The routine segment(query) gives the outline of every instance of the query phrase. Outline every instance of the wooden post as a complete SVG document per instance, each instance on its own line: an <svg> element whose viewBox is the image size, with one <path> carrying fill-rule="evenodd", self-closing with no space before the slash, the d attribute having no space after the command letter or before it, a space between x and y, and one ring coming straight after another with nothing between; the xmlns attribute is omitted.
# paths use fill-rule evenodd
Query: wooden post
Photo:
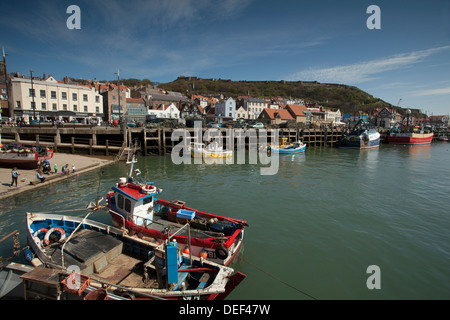
<svg viewBox="0 0 450 320"><path fill-rule="evenodd" d="M93 139L91 139L93 138L89 139L89 155L92 155L92 149L93 143Z"/></svg>
<svg viewBox="0 0 450 320"><path fill-rule="evenodd" d="M75 141L74 143L75 138L73 137L71 137L71 141L72 147L71 146L72 150L72 154L75 153L75 145L74 147Z"/></svg>
<svg viewBox="0 0 450 320"><path fill-rule="evenodd" d="M109 140L106 140L106 146L105 155L108 156L109 156Z"/></svg>

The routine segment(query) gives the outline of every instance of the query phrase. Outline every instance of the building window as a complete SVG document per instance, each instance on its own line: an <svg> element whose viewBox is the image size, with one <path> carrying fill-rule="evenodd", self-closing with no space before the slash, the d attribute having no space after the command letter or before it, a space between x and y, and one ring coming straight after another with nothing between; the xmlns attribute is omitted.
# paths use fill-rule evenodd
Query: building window
<svg viewBox="0 0 450 320"><path fill-rule="evenodd" d="M88 101L88 95L87 94L83 94L83 101L86 102Z"/></svg>
<svg viewBox="0 0 450 320"><path fill-rule="evenodd" d="M77 111L77 105L73 105L73 111Z"/></svg>
<svg viewBox="0 0 450 320"><path fill-rule="evenodd" d="M85 105L84 108L84 112L88 112L88 106Z"/></svg>
<svg viewBox="0 0 450 320"><path fill-rule="evenodd" d="M99 96L96 96L96 98L95 102L98 103L100 102L100 100Z"/></svg>
<svg viewBox="0 0 450 320"><path fill-rule="evenodd" d="M46 91L44 90L40 90L40 96L41 98L45 98L46 96Z"/></svg>
<svg viewBox="0 0 450 320"><path fill-rule="evenodd" d="M46 110L46 103L44 102L41 103L41 108L42 110Z"/></svg>
<svg viewBox="0 0 450 320"><path fill-rule="evenodd" d="M35 89L29 89L29 97L35 97Z"/></svg>
<svg viewBox="0 0 450 320"><path fill-rule="evenodd" d="M67 111L67 104L63 104L63 110Z"/></svg>
<svg viewBox="0 0 450 320"><path fill-rule="evenodd" d="M52 110L57 110L57 105L58 104L54 103L52 105Z"/></svg>
<svg viewBox="0 0 450 320"><path fill-rule="evenodd" d="M35 109L35 102L31 102L31 109Z"/></svg>
<svg viewBox="0 0 450 320"><path fill-rule="evenodd" d="M51 91L51 99L56 99L57 98L56 95L56 91Z"/></svg>
<svg viewBox="0 0 450 320"><path fill-rule="evenodd" d="M76 93L72 93L72 99L73 101L77 101L77 94Z"/></svg>
<svg viewBox="0 0 450 320"><path fill-rule="evenodd" d="M97 105L96 107L96 113L99 113L100 111L100 109Z"/></svg>
<svg viewBox="0 0 450 320"><path fill-rule="evenodd" d="M17 109L21 109L21 101L16 101L16 107Z"/></svg>
<svg viewBox="0 0 450 320"><path fill-rule="evenodd" d="M61 95L62 93L62 98L63 100L67 100L67 92L62 92Z"/></svg>

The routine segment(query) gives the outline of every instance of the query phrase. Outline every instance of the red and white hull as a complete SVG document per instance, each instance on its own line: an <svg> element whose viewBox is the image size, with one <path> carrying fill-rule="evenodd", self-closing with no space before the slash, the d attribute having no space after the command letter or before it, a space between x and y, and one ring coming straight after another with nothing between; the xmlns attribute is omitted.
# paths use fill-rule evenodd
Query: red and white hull
<svg viewBox="0 0 450 320"><path fill-rule="evenodd" d="M417 145L427 144L431 144L434 134L432 133L423 133L425 134L417 133L391 133L391 134L388 138L388 143L391 144Z"/></svg>

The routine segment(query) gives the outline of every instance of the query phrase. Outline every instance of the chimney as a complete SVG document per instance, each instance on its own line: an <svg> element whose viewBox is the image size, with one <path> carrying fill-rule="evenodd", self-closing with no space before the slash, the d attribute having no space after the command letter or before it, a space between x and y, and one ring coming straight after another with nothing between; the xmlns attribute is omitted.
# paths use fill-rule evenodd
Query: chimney
<svg viewBox="0 0 450 320"><path fill-rule="evenodd" d="M43 80L46 80L46 74L44 72L43 76Z"/></svg>

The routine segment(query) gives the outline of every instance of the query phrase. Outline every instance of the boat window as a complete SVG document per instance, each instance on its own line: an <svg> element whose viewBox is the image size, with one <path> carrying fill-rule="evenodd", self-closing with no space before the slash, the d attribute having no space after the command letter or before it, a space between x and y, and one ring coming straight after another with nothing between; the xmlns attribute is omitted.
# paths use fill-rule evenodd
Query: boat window
<svg viewBox="0 0 450 320"><path fill-rule="evenodd" d="M124 198L120 193L118 196L118 207L121 209L123 209L124 205Z"/></svg>
<svg viewBox="0 0 450 320"><path fill-rule="evenodd" d="M144 205L149 203L152 202L152 197L147 197L149 198L145 198L144 197L143 202Z"/></svg>
<svg viewBox="0 0 450 320"><path fill-rule="evenodd" d="M127 198L125 200L125 209L127 212L131 212L131 200Z"/></svg>

